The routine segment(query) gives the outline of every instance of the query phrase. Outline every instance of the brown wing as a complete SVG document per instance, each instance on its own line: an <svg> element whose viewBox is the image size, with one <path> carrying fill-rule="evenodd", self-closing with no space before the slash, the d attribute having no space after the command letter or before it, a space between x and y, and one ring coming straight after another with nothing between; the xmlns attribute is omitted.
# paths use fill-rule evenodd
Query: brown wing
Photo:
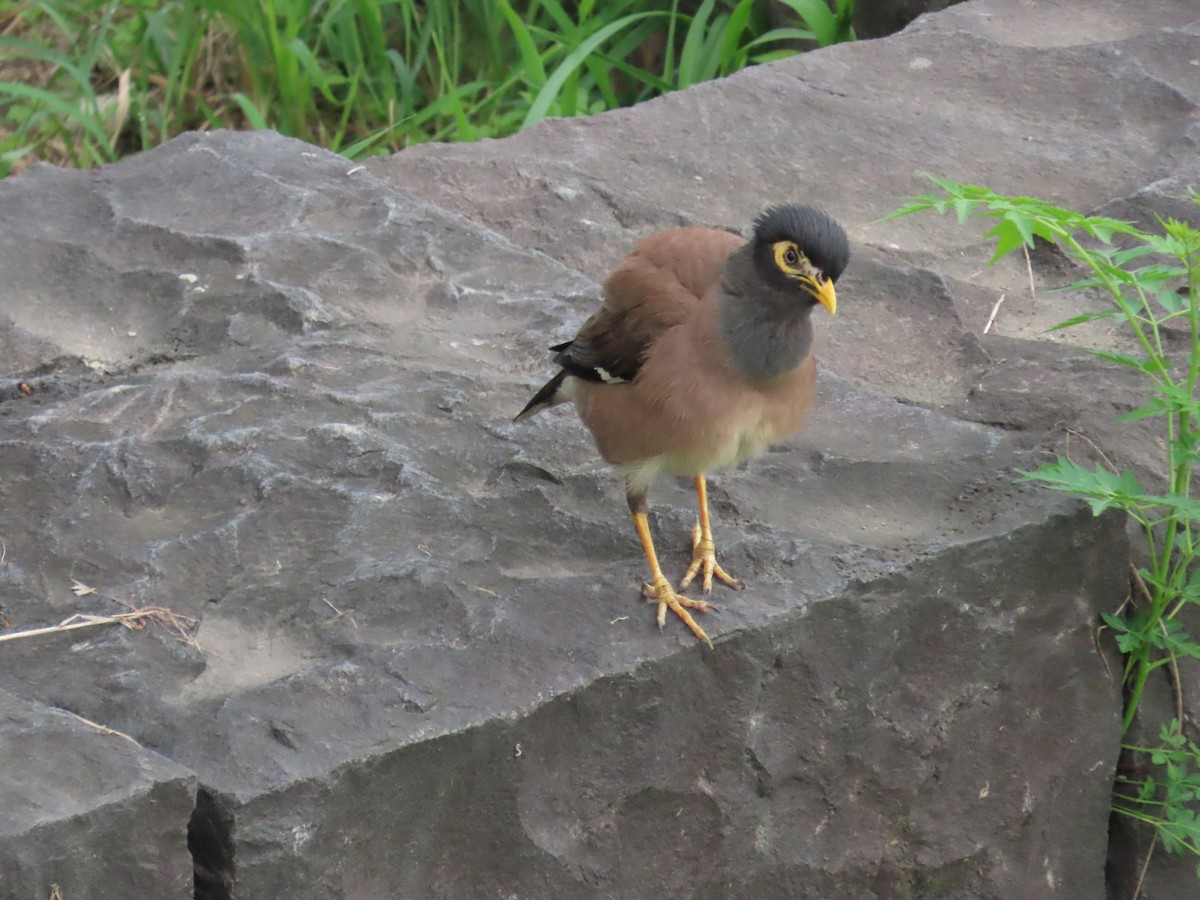
<svg viewBox="0 0 1200 900"><path fill-rule="evenodd" d="M573 340L551 349L558 351L555 361L571 374L590 380L610 383L632 380L641 366L644 350L665 331L686 321L703 295L716 283L727 256L744 244L744 239L724 231L696 227L671 230L643 239L604 282L604 305L586 322Z"/></svg>

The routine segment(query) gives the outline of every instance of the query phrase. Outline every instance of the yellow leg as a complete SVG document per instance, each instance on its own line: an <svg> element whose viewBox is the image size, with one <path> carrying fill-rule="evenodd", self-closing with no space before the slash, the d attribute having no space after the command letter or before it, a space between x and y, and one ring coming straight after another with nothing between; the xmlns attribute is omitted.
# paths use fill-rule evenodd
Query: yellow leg
<svg viewBox="0 0 1200 900"><path fill-rule="evenodd" d="M705 474L698 474L695 479L699 505L699 520L693 529L693 560L680 584L680 590L685 590L698 573L702 575L702 589L706 594L711 592L713 576L730 587L739 590L744 589L745 583L731 576L716 562L715 549L708 508Z"/></svg>
<svg viewBox="0 0 1200 900"><path fill-rule="evenodd" d="M715 608L704 601L690 599L677 594L661 571L650 532L646 511L634 510L633 515L636 530L651 570L651 582L643 584L643 592L647 598L658 603L657 620L660 630L665 626L666 611L669 607L698 638L712 648L712 642L702 628L697 624L687 608L705 611Z"/></svg>

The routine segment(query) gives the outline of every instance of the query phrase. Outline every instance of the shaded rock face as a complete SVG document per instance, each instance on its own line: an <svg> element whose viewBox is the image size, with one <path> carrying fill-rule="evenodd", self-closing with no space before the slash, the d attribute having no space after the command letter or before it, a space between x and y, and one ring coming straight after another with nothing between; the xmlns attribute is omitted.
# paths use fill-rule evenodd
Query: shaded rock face
<svg viewBox="0 0 1200 900"><path fill-rule="evenodd" d="M271 134L191 136L96 174L36 168L0 186L0 611L16 630L153 603L199 622L191 645L164 628L87 630L0 643L0 760L0 839L0 898L83 884L97 896L366 898L402 896L1099 897L1121 699L1091 641L1097 610L1114 609L1126 592L1124 524L1013 483L1071 428L1102 437L1116 458L1149 472L1156 458L1150 432L1113 429L1111 418L1138 402L1137 388L1069 344L1033 340L1060 301L1029 295L1024 264L986 269L978 235L933 218L864 226L925 186L916 173L929 170L1090 209L1176 193L1194 149L1196 39L1186 4L1037 6L999 1L958 6L887 40L836 48L596 119L551 122L504 142L423 147L363 166ZM704 620L718 647L709 652L678 627L658 634L637 590L643 567L617 481L568 409L516 426L509 420L551 370L544 347L570 337L597 301L597 281L638 236L683 222L744 227L762 207L787 198L819 203L845 223L856 246L837 317L817 320L822 377L814 419L801 435L711 489L724 563L752 585ZM676 577L687 562L693 498L667 480L651 494L663 564ZM1051 260L1034 270L1038 291L1071 278ZM994 335L979 333L999 293L1009 295ZM78 770L116 774L61 781L73 759ZM136 836L137 861L108 850ZM134 739L96 730L69 711Z"/></svg>
<svg viewBox="0 0 1200 900"><path fill-rule="evenodd" d="M193 886L193 860L186 847L187 823L195 802L194 774L155 753L101 732L68 711L50 708L0 691L0 745L3 749L4 771L0 784L0 897L50 897L56 885L62 897L188 897Z"/></svg>

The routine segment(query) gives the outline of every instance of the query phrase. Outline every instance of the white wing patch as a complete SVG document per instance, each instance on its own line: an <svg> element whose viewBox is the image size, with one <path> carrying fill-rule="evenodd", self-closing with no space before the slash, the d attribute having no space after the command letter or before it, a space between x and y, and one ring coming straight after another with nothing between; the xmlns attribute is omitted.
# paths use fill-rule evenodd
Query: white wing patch
<svg viewBox="0 0 1200 900"><path fill-rule="evenodd" d="M621 377L615 376L602 366L595 366L594 370L605 384L615 384L628 383L628 380Z"/></svg>

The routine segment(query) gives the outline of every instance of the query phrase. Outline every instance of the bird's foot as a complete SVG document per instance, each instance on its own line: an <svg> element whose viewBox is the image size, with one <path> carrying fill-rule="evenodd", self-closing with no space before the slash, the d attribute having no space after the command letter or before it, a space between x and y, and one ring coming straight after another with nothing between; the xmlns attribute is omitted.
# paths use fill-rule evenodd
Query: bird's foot
<svg viewBox="0 0 1200 900"><path fill-rule="evenodd" d="M711 593L714 576L723 583L737 591L745 588L744 582L731 576L716 562L714 542L710 534L705 536L698 521L692 531L693 549L693 560L680 584L680 590L685 590L699 573L702 577L702 589L705 594Z"/></svg>
<svg viewBox="0 0 1200 900"><path fill-rule="evenodd" d="M688 611L689 608L704 612L717 609L716 607L702 600L693 600L675 592L665 577L660 575L652 582L643 584L643 594L650 600L658 603L657 622L660 630L664 628L666 620L666 612L668 608L678 616L696 637L712 648L712 642L704 630Z"/></svg>

